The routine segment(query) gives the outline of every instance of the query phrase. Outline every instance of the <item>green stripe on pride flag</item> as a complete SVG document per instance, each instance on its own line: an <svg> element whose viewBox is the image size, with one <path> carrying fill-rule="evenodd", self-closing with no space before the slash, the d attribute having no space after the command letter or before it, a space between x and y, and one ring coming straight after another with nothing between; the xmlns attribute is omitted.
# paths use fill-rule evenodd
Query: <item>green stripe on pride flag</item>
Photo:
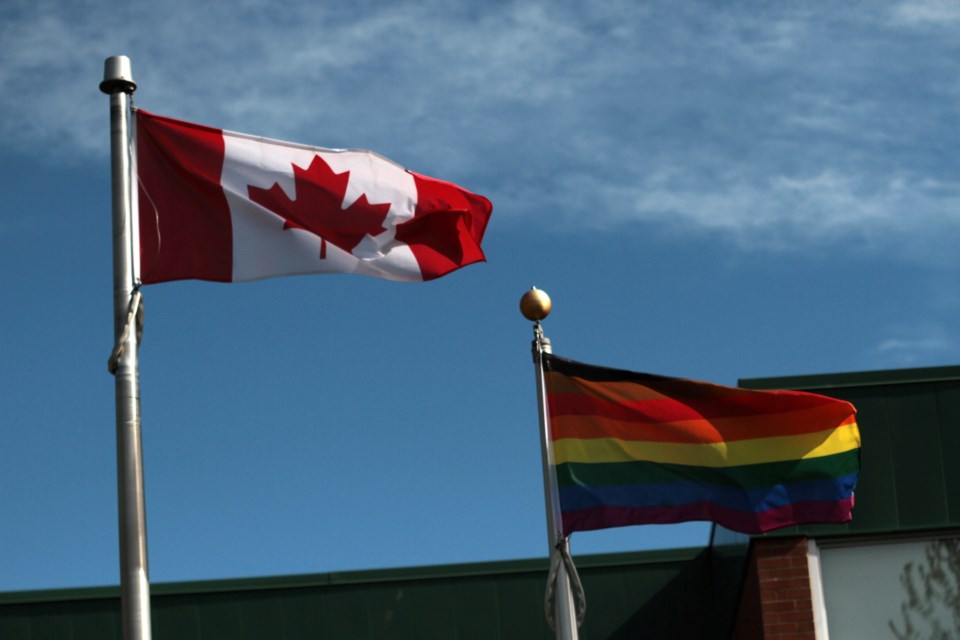
<svg viewBox="0 0 960 640"><path fill-rule="evenodd" d="M822 457L730 467L703 467L640 461L613 463L564 463L556 466L556 474L559 487L576 486L611 486L650 483L659 484L682 482L697 482L746 487L760 487L783 483L844 476L859 472L859 449L849 451Z"/></svg>

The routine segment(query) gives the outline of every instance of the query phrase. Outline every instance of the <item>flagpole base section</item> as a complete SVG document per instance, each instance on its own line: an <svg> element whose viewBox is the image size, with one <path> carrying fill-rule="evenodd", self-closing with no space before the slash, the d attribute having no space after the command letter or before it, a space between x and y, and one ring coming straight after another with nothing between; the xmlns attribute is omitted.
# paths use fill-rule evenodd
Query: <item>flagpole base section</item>
<svg viewBox="0 0 960 640"><path fill-rule="evenodd" d="M109 95L114 93L121 92L131 94L136 90L137 86L133 78L131 61L127 56L119 55L105 59L104 78L99 87L102 92Z"/></svg>
<svg viewBox="0 0 960 640"><path fill-rule="evenodd" d="M545 612L548 624L556 633L557 640L578 640L578 628L582 625L585 616L586 606L585 597L578 573L569 552L569 540L565 537L559 540L550 554L550 566L545 597Z"/></svg>

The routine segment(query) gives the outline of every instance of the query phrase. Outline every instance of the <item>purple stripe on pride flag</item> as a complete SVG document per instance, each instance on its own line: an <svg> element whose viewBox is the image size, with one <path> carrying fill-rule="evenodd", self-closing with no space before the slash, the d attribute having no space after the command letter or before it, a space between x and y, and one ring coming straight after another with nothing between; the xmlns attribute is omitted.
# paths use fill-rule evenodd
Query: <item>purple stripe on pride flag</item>
<svg viewBox="0 0 960 640"><path fill-rule="evenodd" d="M726 528L746 534L762 533L782 527L802 524L850 522L855 497L851 496L845 500L821 502L798 502L755 513L726 508L707 501L700 501L676 506L635 508L604 506L573 511L566 511L562 513L564 531L568 535L576 531L584 531L642 524L669 524L697 520L712 521Z"/></svg>

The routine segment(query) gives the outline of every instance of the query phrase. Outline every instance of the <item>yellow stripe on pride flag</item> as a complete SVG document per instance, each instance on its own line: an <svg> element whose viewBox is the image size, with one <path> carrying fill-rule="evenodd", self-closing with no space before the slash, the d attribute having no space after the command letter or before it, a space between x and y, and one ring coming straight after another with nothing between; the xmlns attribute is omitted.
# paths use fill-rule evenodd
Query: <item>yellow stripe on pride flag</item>
<svg viewBox="0 0 960 640"><path fill-rule="evenodd" d="M554 442L554 462L559 465L567 462L588 463L607 463L643 461L706 467L728 467L821 457L860 448L860 435L856 423L849 423L838 428L813 433L735 441L723 443L681 444L675 443L626 441L610 438L586 439L561 439Z"/></svg>

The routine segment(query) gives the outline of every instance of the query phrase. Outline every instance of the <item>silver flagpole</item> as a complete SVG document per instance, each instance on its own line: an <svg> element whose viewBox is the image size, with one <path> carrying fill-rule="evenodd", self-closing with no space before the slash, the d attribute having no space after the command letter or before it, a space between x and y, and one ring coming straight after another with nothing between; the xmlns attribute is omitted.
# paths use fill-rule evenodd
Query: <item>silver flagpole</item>
<svg viewBox="0 0 960 640"><path fill-rule="evenodd" d="M139 278L134 252L139 250L132 213L130 138L130 97L137 87L132 77L130 60L125 56L114 56L106 59L101 91L110 95L114 282L114 325L116 345L109 366L115 377L117 457L118 467L118 506L123 638L127 640L151 640L151 624L141 435L139 380L137 353L139 337L136 325L140 310Z"/></svg>
<svg viewBox="0 0 960 640"><path fill-rule="evenodd" d="M553 624L557 640L578 640L578 629L569 572L561 556L561 547L567 553L567 542L563 529L556 476L553 462L554 458L546 400L544 375L542 361L544 353L552 353L550 341L543 334L540 323L551 311L551 301L545 292L538 290L534 287L521 298L520 306L523 316L534 322L533 358L535 364L540 426L540 437L543 478L547 519L548 541L551 563L551 577L555 574L555 588L553 592Z"/></svg>

